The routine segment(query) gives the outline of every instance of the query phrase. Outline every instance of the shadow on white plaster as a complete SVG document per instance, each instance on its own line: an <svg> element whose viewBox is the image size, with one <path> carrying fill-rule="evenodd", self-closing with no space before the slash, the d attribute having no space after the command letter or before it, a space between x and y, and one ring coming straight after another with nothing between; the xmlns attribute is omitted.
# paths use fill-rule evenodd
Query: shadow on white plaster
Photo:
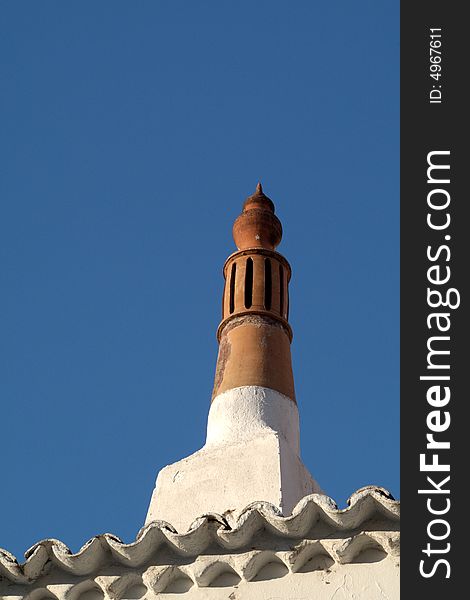
<svg viewBox="0 0 470 600"><path fill-rule="evenodd" d="M251 581L266 581L281 578L288 574L289 571L285 564L279 559L271 561L261 568L256 575Z"/></svg>
<svg viewBox="0 0 470 600"><path fill-rule="evenodd" d="M356 555L352 561L353 564L364 563L374 563L379 562L387 558L387 553L377 544L368 547L361 551Z"/></svg>
<svg viewBox="0 0 470 600"><path fill-rule="evenodd" d="M188 577L184 575L181 575L176 578L170 582L170 583L164 590L164 594L179 594L186 593L193 585L193 581Z"/></svg>
<svg viewBox="0 0 470 600"><path fill-rule="evenodd" d="M88 580L81 583L76 586L69 592L68 596L68 600L103 600L104 594L101 588L93 581Z"/></svg>
<svg viewBox="0 0 470 600"><path fill-rule="evenodd" d="M121 600L139 600L144 597L147 592L147 587L143 583L139 583L129 587L124 593L121 598Z"/></svg>
<svg viewBox="0 0 470 600"><path fill-rule="evenodd" d="M326 554L318 554L314 556L307 560L304 564L297 572L301 573L305 573L317 571L329 571L331 567L336 563L329 555L325 553Z"/></svg>
<svg viewBox="0 0 470 600"><path fill-rule="evenodd" d="M57 600L57 596L55 595L46 588L38 588L26 595L24 600Z"/></svg>
<svg viewBox="0 0 470 600"><path fill-rule="evenodd" d="M209 585L209 587L216 588L231 587L235 586L239 584L241 580L239 576L233 569L229 569L219 574Z"/></svg>

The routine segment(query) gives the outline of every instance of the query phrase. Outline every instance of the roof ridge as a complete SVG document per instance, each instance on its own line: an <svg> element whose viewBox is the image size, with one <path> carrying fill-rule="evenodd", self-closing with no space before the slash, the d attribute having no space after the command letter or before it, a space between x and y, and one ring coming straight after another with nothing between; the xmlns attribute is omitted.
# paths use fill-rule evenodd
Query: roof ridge
<svg viewBox="0 0 470 600"><path fill-rule="evenodd" d="M254 502L246 507L231 526L223 516L212 513L203 515L194 521L187 532L178 533L170 524L163 521L153 521L139 531L134 542L124 544L118 536L107 533L96 536L84 544L75 554L63 542L53 539L46 539L38 542L25 552L26 561L21 565L9 551L0 549L0 575L16 583L31 583L43 574L46 564L53 564L57 568L82 576L95 572L110 559L125 566L134 567L144 565L158 548L165 545L179 555L196 557L203 553L208 546L214 543L226 551L241 550L250 544L255 534L263 529L276 536L283 538L299 539L308 534L318 523L323 522L339 532L358 530L364 522L378 515L384 519L395 523L399 522L400 504L385 489L368 486L357 491L349 499L347 508L340 510L332 499L322 494L311 494L300 500L289 516L282 516L278 508L268 502Z"/></svg>

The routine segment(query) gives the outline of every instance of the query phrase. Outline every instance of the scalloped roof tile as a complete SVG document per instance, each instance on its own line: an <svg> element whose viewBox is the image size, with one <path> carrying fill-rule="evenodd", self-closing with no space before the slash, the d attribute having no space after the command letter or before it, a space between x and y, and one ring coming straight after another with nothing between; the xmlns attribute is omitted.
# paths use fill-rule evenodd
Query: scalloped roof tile
<svg viewBox="0 0 470 600"><path fill-rule="evenodd" d="M17 584L31 584L47 571L53 568L78 576L92 575L111 564L118 564L128 568L135 568L148 564L153 554L160 549L170 550L177 556L196 559L214 544L220 551L241 554L252 546L256 535L264 531L273 544L275 539L301 540L325 525L341 534L342 540L333 547L330 539L322 539L321 534L308 544L318 544L338 562L349 562L364 543L376 542L388 554L398 554L399 543L398 526L400 515L400 504L383 488L369 486L359 490L349 498L347 508L339 509L334 501L325 495L313 494L305 497L297 505L290 516L282 516L278 508L266 502L255 502L246 507L235 521L230 523L223 516L216 514L206 514L195 520L187 532L179 533L168 523L161 521L154 521L140 530L134 543L123 543L117 536L110 534L98 535L87 542L77 553L73 553L63 542L53 539L39 541L25 553L25 562L20 564L14 556L5 550L0 549L0 577ZM361 527L372 518L389 523L388 531L362 531ZM350 531L353 535L345 536Z"/></svg>

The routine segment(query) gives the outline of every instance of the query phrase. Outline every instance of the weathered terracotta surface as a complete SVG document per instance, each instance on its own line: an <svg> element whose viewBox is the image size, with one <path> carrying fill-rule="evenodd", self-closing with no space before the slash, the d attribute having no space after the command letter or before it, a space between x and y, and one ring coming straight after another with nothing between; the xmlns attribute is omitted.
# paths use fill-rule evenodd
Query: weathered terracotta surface
<svg viewBox="0 0 470 600"><path fill-rule="evenodd" d="M236 219L234 226L234 238L239 250L229 257L224 266L225 285L222 306L222 320L217 333L220 345L212 398L231 389L244 386L260 386L275 390L295 401L295 395L291 362L290 343L292 339L292 332L288 322L289 299L288 294L288 285L291 275L291 268L286 259L274 249L281 240L282 230L280 222L274 215L274 204L264 194L259 183L256 192L245 201L242 214Z"/></svg>
<svg viewBox="0 0 470 600"><path fill-rule="evenodd" d="M255 385L275 389L295 402L295 394L291 361L290 342L287 332L281 324L267 316L250 314L233 319L222 329L213 393L213 399L219 394L236 387Z"/></svg>

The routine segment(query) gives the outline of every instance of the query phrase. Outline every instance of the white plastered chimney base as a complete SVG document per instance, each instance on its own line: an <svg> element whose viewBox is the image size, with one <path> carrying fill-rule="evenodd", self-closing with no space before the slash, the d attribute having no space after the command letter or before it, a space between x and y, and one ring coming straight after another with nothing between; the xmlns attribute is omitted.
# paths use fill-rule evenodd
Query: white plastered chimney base
<svg viewBox="0 0 470 600"><path fill-rule="evenodd" d="M247 505L256 501L267 501L278 507L284 516L290 514L296 503L306 495L323 492L303 464L299 456L299 417L296 403L277 391L259 386L245 386L229 390L214 398L209 412L206 444L202 449L186 458L165 467L159 472L149 508L145 524L155 520L169 521L180 533L186 531L195 519L206 513L219 513L233 522Z"/></svg>

